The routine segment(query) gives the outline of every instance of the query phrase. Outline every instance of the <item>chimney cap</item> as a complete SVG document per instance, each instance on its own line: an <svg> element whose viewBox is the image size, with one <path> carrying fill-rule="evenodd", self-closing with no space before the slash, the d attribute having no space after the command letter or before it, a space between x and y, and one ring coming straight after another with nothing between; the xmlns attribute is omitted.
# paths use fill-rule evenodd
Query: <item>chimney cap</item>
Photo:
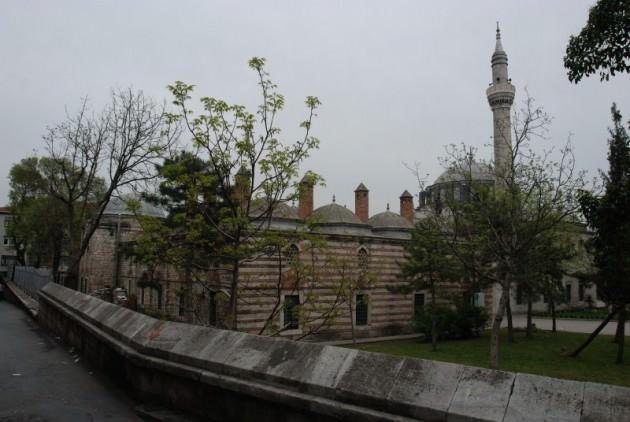
<svg viewBox="0 0 630 422"><path fill-rule="evenodd" d="M369 191L366 186L362 183L361 182L355 190L355 192L369 192Z"/></svg>
<svg viewBox="0 0 630 422"><path fill-rule="evenodd" d="M412 194L410 193L406 190L401 194L400 198L413 198Z"/></svg>

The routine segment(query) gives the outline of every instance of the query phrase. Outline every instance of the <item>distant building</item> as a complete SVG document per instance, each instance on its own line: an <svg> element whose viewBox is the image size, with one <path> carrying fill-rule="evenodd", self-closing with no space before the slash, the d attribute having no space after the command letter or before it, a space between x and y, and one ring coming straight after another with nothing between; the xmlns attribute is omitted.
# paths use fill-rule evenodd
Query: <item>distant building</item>
<svg viewBox="0 0 630 422"><path fill-rule="evenodd" d="M13 237L9 236L8 231L9 226L13 218L13 215L8 207L0 207L0 238L2 242L0 245L0 276L7 276L8 271L12 267L16 260L16 252Z"/></svg>

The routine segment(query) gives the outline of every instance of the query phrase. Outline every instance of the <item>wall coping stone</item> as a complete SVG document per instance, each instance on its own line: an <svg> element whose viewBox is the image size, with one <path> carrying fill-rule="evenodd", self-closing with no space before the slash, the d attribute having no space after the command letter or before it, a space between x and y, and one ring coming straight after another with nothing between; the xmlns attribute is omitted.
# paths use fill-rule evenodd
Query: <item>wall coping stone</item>
<svg viewBox="0 0 630 422"><path fill-rule="evenodd" d="M51 306L101 340L133 364L264 400L344 420L379 421L503 421L628 421L630 417L630 388L499 371L462 365L388 355L313 343L300 342L159 320L49 282L39 293L44 306Z"/></svg>

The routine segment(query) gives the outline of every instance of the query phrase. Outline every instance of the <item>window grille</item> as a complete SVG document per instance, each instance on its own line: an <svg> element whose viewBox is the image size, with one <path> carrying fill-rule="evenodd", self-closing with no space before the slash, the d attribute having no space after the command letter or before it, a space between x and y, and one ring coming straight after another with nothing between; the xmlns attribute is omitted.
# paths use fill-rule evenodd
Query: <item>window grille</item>
<svg viewBox="0 0 630 422"><path fill-rule="evenodd" d="M299 295L285 295L284 300L284 326L288 329L299 329L299 319L297 313L298 307L300 303Z"/></svg>
<svg viewBox="0 0 630 422"><path fill-rule="evenodd" d="M367 295L362 294L356 295L355 316L355 321L356 326L364 326L368 324L368 300Z"/></svg>

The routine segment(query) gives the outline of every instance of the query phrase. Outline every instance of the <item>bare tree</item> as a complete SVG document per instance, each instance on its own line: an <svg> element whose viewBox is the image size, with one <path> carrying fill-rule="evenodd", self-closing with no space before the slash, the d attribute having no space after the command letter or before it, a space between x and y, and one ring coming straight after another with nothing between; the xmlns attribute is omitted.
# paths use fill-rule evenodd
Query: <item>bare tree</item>
<svg viewBox="0 0 630 422"><path fill-rule="evenodd" d="M141 92L129 89L112 92L110 104L99 114L91 115L86 98L75 116L68 116L65 121L49 129L45 139L48 156L43 165L44 173L47 179L49 194L63 203L66 208L66 219L65 224L68 235L67 253L69 258L65 281L68 286L77 288L79 264L93 234L100 222L102 215L112 196L134 188L139 184L155 177L155 165L176 140L180 129L169 122L163 105L158 105Z"/></svg>

